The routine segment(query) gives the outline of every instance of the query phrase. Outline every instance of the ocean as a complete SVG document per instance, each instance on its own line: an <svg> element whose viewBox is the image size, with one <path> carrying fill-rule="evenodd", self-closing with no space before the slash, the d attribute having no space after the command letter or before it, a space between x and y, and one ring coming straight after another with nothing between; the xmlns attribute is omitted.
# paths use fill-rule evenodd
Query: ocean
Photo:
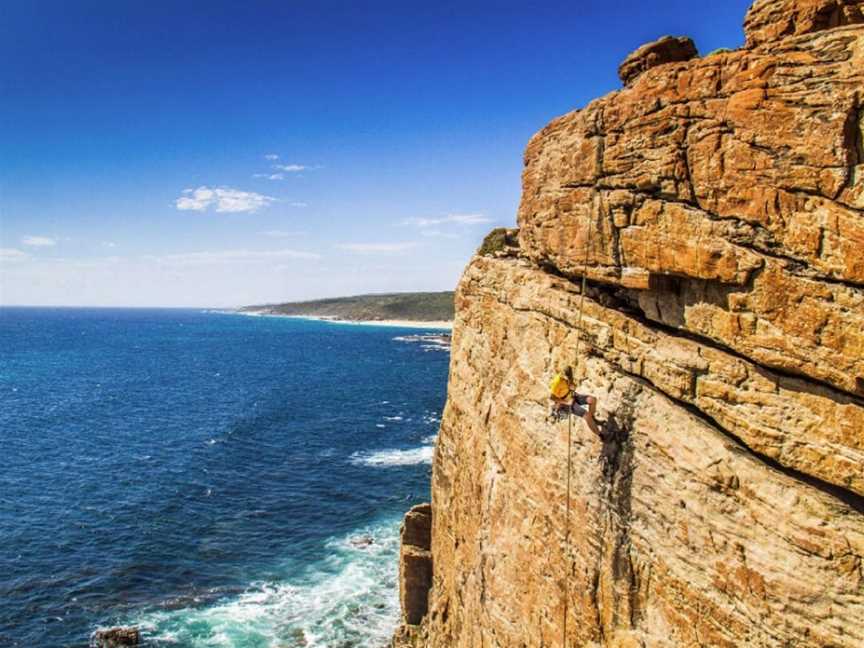
<svg viewBox="0 0 864 648"><path fill-rule="evenodd" d="M139 625L149 647L265 648L381 648L398 622L398 530L403 512L428 497L432 450L445 398L449 353L414 330L186 310L2 308L0 318L0 647L85 647L96 627Z"/></svg>

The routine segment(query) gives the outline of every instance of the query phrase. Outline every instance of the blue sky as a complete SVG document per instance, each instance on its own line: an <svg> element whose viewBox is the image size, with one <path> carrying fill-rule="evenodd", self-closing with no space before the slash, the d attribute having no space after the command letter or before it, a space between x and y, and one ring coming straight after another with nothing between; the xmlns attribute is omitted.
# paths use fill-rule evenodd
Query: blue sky
<svg viewBox="0 0 864 648"><path fill-rule="evenodd" d="M743 44L741 23L749 2L696 3L676 0L652 2L298 2L118 2L21 0L0 5L0 304L174 306L227 306L368 292L451 289L483 235L494 226L515 224L523 152L529 137L551 119L619 87L617 65L633 49L664 34L690 35L702 53Z"/></svg>

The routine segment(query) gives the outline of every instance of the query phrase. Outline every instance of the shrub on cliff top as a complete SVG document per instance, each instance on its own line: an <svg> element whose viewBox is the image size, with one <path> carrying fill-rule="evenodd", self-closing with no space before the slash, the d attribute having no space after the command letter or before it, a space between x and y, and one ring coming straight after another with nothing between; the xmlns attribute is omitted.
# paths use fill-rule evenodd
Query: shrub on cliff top
<svg viewBox="0 0 864 648"><path fill-rule="evenodd" d="M518 229L502 228L494 228L484 239L477 253L482 256L489 256L500 252L504 252L508 248L518 247L518 238L517 240Z"/></svg>

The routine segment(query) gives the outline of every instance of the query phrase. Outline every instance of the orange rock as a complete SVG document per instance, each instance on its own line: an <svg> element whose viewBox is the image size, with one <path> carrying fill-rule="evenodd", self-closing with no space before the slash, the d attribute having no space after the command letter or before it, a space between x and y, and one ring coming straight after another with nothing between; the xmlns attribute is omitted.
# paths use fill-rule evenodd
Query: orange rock
<svg viewBox="0 0 864 648"><path fill-rule="evenodd" d="M646 308L646 315L707 337L776 369L798 373L856 394L864 377L864 348L859 330L864 329L864 197L864 98L864 26L803 30L810 35L773 41L756 50L723 54L647 70L630 87L553 121L532 139L526 152L519 220L522 251L535 262L554 266L567 275L644 290L658 284L654 278L677 277L683 281L678 291L692 295L696 303L674 307L674 317ZM779 3L754 4L751 20L777 5L794 4L811 26L817 23L812 7L838 3ZM724 302L732 285L740 287L737 312ZM672 305L662 294L640 299ZM845 3L843 11L854 15L861 3Z"/></svg>
<svg viewBox="0 0 864 648"><path fill-rule="evenodd" d="M864 23L864 1L860 0L757 0L750 9L745 19L745 31L748 46L752 47L773 42L785 37L822 31L844 25Z"/></svg>

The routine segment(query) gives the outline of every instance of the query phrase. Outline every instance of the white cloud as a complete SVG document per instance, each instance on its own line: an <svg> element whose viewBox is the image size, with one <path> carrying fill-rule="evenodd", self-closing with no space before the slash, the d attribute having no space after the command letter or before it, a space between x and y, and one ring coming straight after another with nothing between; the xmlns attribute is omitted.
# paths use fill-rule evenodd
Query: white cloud
<svg viewBox="0 0 864 648"><path fill-rule="evenodd" d="M419 233L423 236L433 238L446 238L453 239L460 237L456 234L445 232L435 229L422 229Z"/></svg>
<svg viewBox="0 0 864 648"><path fill-rule="evenodd" d="M291 173L295 173L303 171L309 169L309 167L305 165L297 164L274 164L273 167L275 169Z"/></svg>
<svg viewBox="0 0 864 648"><path fill-rule="evenodd" d="M271 161L273 161L278 160L280 156L279 155L274 153L272 153L264 155L264 159Z"/></svg>
<svg viewBox="0 0 864 648"><path fill-rule="evenodd" d="M266 231L260 232L261 235L266 236L272 238L285 238L294 237L303 233L299 231L273 230Z"/></svg>
<svg viewBox="0 0 864 648"><path fill-rule="evenodd" d="M175 203L178 210L205 211L211 207L215 207L216 212L238 213L243 212L254 212L274 202L275 198L253 192L243 191L227 187L210 188L204 185L195 189L187 189L183 191L183 195L177 199Z"/></svg>
<svg viewBox="0 0 864 648"><path fill-rule="evenodd" d="M393 253L401 253L416 247L417 243L413 242L397 242L395 243L347 243L337 244L336 247L343 250L360 254Z"/></svg>
<svg viewBox="0 0 864 648"><path fill-rule="evenodd" d="M148 260L167 265L185 266L196 265L221 265L233 263L242 263L249 264L289 260L315 260L320 259L321 255L312 252L288 249L256 251L243 249L235 250L208 251L184 253L145 257Z"/></svg>
<svg viewBox="0 0 864 648"><path fill-rule="evenodd" d="M303 208L308 207L308 203L304 202L292 202L288 204L292 207L299 208Z"/></svg>
<svg viewBox="0 0 864 648"><path fill-rule="evenodd" d="M285 180L285 175L281 173L268 174L266 173L256 173L251 177L258 178L262 178L276 181L277 180Z"/></svg>
<svg viewBox="0 0 864 648"><path fill-rule="evenodd" d="M88 259L56 259L57 263L62 264L68 264L76 268L104 268L108 266L115 266L125 261L124 257L112 256L107 257L96 257Z"/></svg>
<svg viewBox="0 0 864 648"><path fill-rule="evenodd" d="M493 220L481 214L450 214L446 216L437 218L409 218L402 221L402 225L412 225L421 228L426 228L449 224L463 225L468 226L473 225L490 223Z"/></svg>
<svg viewBox="0 0 864 648"><path fill-rule="evenodd" d="M18 262L26 260L30 258L26 252L12 248L0 248L0 263L7 262Z"/></svg>
<svg viewBox="0 0 864 648"><path fill-rule="evenodd" d="M115 248L117 244L115 242L109 241L103 241L101 246L108 248Z"/></svg>
<svg viewBox="0 0 864 648"><path fill-rule="evenodd" d="M42 236L31 236L24 236L21 241L23 245L34 247L52 247L56 245L57 241L56 239Z"/></svg>

